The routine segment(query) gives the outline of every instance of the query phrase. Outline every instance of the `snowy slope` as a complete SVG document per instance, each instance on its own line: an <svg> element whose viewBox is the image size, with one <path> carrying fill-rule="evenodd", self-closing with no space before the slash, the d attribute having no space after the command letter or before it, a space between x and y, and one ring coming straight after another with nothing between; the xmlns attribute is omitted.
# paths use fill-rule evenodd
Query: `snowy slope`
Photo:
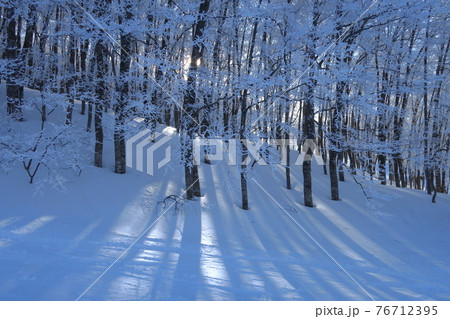
<svg viewBox="0 0 450 319"><path fill-rule="evenodd" d="M368 202L359 188L347 175L347 181L340 184L342 201L334 202L329 199L329 183L320 166L313 166L315 208L303 207L301 166L293 169L293 190L284 189L284 170L255 166L249 181L250 211L240 210L240 190L237 170L223 163L200 166L201 185L204 196L196 201L186 202L180 211L166 210L159 202L169 194L183 195L184 180L181 168L175 165L152 176L131 169L124 176L112 173L112 140L105 145L105 168L86 167L80 177L70 177L65 194L46 186L42 194L33 196L34 185L28 185L24 170L19 167L0 175L0 300L77 300L148 300L372 300L399 300L450 299L450 196L440 195L435 205L424 192L365 184L374 201ZM75 111L76 120L84 124L84 118Z"/></svg>

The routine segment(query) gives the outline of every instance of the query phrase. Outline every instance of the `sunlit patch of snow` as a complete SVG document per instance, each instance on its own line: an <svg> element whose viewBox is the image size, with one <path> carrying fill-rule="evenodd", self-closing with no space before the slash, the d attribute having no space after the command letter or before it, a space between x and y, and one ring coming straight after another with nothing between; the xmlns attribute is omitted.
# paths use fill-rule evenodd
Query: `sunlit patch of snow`
<svg viewBox="0 0 450 319"><path fill-rule="evenodd" d="M176 134L177 131L176 128L168 126L166 127L161 131L166 135L171 136L175 134Z"/></svg>
<svg viewBox="0 0 450 319"><path fill-rule="evenodd" d="M380 281L385 282L394 282L394 279L391 277L383 274L371 272L366 273L370 275L371 275L376 278Z"/></svg>
<svg viewBox="0 0 450 319"><path fill-rule="evenodd" d="M141 117L137 117L132 120L138 123L142 123L145 119Z"/></svg>
<svg viewBox="0 0 450 319"><path fill-rule="evenodd" d="M0 221L0 228L3 228L8 226L20 220L23 217L11 217L4 219Z"/></svg>
<svg viewBox="0 0 450 319"><path fill-rule="evenodd" d="M416 293L412 291L407 288L403 287L392 287L391 289L396 292L401 294L405 296L409 299L410 298L412 299L425 300L424 296L420 294Z"/></svg>
<svg viewBox="0 0 450 319"><path fill-rule="evenodd" d="M201 273L207 285L209 291L208 295L221 299L223 299L222 293L223 289L230 286L230 279L226 268L222 258L222 253L217 245L216 232L215 234L214 224L208 212L203 212L201 220L201 245L200 268Z"/></svg>
<svg viewBox="0 0 450 319"><path fill-rule="evenodd" d="M20 228L10 231L13 233L23 235L30 233L42 227L56 218L55 216L42 216L38 218L37 218L24 226Z"/></svg>
<svg viewBox="0 0 450 319"><path fill-rule="evenodd" d="M119 235L130 236L138 236L148 226L147 224L151 217L149 213L151 206L148 205L147 200L148 194L148 190L144 189L133 201L128 203L123 209L118 218L116 222L112 228L112 232Z"/></svg>

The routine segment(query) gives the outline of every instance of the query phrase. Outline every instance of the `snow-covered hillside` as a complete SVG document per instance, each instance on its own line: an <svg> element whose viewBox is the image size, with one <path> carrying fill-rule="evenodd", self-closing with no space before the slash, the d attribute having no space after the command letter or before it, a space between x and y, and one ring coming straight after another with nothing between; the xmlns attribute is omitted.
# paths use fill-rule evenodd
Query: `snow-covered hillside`
<svg viewBox="0 0 450 319"><path fill-rule="evenodd" d="M340 186L343 200L336 202L329 199L329 177L324 175L320 166L313 165L313 189L316 208L307 208L302 205L302 175L300 166L293 168L293 190L284 189L284 170L255 166L249 178L250 211L240 209L239 175L236 169L223 162L199 166L203 197L196 201L187 201L177 211L169 199L166 207L160 202L169 195L182 195L184 184L182 168L174 164L152 176L130 169L126 175L113 174L112 140L105 145L105 168L86 166L79 178L68 172L61 172L68 180L65 193L46 185L39 194L34 194L36 186L29 184L24 170L18 165L10 171L0 173L0 300L152 300L372 300L397 300L450 299L450 197L440 194L436 205L425 192L363 183L373 200L368 201L357 184L349 177ZM84 117L74 111L75 120L84 123Z"/></svg>

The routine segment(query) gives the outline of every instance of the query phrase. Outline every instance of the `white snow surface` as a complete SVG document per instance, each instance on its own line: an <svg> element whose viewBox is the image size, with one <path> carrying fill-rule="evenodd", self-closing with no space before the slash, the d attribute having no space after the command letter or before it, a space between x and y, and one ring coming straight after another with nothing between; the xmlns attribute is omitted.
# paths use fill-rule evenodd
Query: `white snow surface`
<svg viewBox="0 0 450 319"><path fill-rule="evenodd" d="M347 175L347 181L340 183L341 201L331 201L329 191L329 176L323 175L322 167L313 164L313 189L316 208L303 207L301 166L292 169L292 191L285 188L284 169L255 166L249 176L250 211L240 210L240 183L237 169L222 162L199 166L203 197L194 201L187 201L178 212L172 207L167 210L159 202L169 195L182 195L184 190L184 172L178 164L159 170L153 177L129 168L126 175L114 175L112 142L110 133L105 144L105 168L86 167L79 178L67 173L66 193L45 186L38 195L34 194L35 186L28 183L25 171L18 164L14 169L0 174L0 300L361 300L450 300L450 197L439 193L437 204L432 204L430 196L420 191L363 183L374 200L368 201L357 184ZM76 123L85 124L85 117L78 114L78 108L74 113Z"/></svg>

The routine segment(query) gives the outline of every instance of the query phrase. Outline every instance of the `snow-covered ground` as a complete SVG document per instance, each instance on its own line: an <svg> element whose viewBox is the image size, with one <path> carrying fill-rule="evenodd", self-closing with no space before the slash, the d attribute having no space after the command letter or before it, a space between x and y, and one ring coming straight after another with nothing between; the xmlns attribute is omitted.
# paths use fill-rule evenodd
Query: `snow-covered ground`
<svg viewBox="0 0 450 319"><path fill-rule="evenodd" d="M80 177L70 177L65 194L47 186L41 194L33 195L36 186L28 184L25 171L19 166L8 172L0 174L0 300L77 300L148 300L372 300L450 300L450 199L448 195L438 195L438 204L433 204L425 192L364 183L373 200L368 202L358 185L348 176L346 182L340 183L342 201L330 201L328 176L323 175L321 166L314 165L313 191L316 208L305 208L303 204L301 167L295 167L292 172L293 190L284 189L284 169L273 170L269 167L255 166L249 181L250 211L240 210L240 186L236 168L220 163L199 166L203 197L196 201L186 202L178 212L172 207L166 211L160 201L170 194L183 195L184 182L182 170L175 165L152 176L130 169L126 175L113 174L112 142L109 138L105 147L105 168L86 167ZM75 111L76 121L85 122L84 118Z"/></svg>

